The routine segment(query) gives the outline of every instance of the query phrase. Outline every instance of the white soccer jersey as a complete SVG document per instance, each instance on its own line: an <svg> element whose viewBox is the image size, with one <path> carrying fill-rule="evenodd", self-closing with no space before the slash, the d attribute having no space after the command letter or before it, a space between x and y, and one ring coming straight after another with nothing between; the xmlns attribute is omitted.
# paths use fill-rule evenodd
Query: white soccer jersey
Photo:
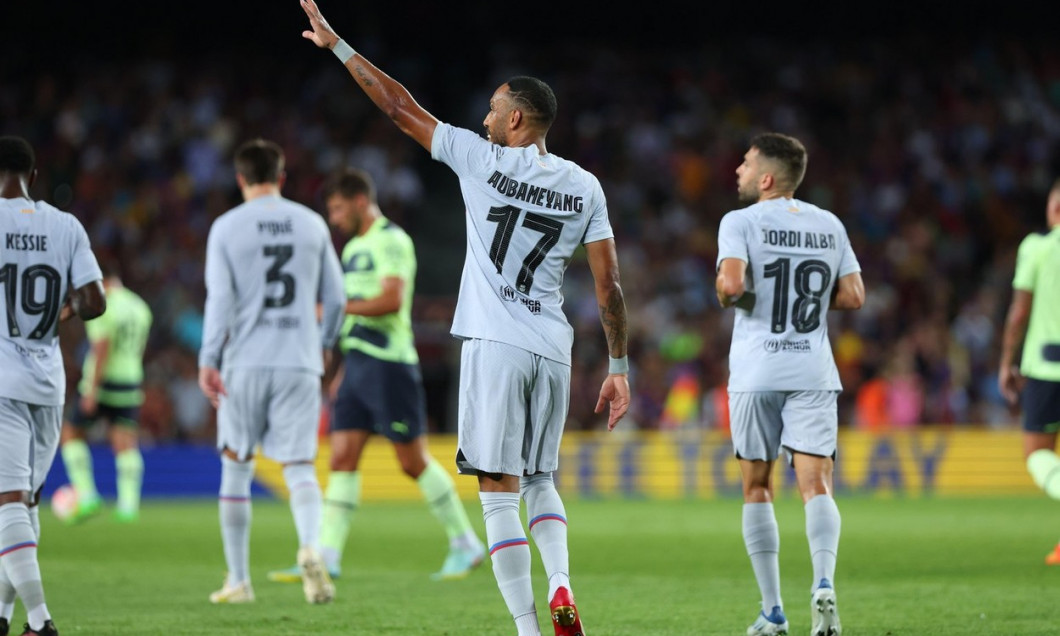
<svg viewBox="0 0 1060 636"><path fill-rule="evenodd" d="M746 291L748 295L740 305L753 301L753 308L736 308L729 360L730 369L729 391L842 390L828 337L827 314L833 288L839 278L861 270L841 221L832 213L796 199L769 199L726 214L721 221L718 239L718 266L727 257L747 262Z"/></svg>
<svg viewBox="0 0 1060 636"><path fill-rule="evenodd" d="M58 316L71 290L102 279L102 273L90 246L88 235L81 224L73 215L61 211L46 203L17 198L0 200L0 226L4 235L0 255L0 286L5 298L4 324L0 329L0 396L39 405L58 406L65 402L66 378L57 334Z"/></svg>
<svg viewBox="0 0 1060 636"><path fill-rule="evenodd" d="M536 146L517 148L497 146L468 130L439 123L431 143L431 157L448 165L459 176L465 207L467 246L452 334L458 337L504 342L569 365L574 333L562 310L562 279L565 270L577 246L613 237L602 189L596 177L572 162L550 154L540 155Z"/></svg>
<svg viewBox="0 0 1060 636"><path fill-rule="evenodd" d="M302 205L278 196L266 196L253 199L220 216L213 224L208 237L205 274L207 291L203 341L199 359L200 366L297 368L323 373L321 349L332 347L337 337L345 306L341 267L326 224L320 215ZM317 318L317 300L324 304L322 325Z"/></svg>

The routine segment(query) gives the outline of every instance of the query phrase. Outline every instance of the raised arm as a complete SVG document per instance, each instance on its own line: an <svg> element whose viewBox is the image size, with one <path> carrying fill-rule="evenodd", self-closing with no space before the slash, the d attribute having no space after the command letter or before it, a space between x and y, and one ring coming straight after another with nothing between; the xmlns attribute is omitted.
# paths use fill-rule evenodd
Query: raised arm
<svg viewBox="0 0 1060 636"><path fill-rule="evenodd" d="M302 36L318 46L335 52L366 95L405 133L427 150L431 151L431 142L438 120L416 102L404 86L380 70L343 42L339 44L341 39L324 18L314 0L299 0L309 20L311 29L303 32Z"/></svg>
<svg viewBox="0 0 1060 636"><path fill-rule="evenodd" d="M628 381L627 340L627 319L623 293L620 285L619 270L614 240L607 239L588 243L586 247L590 267L594 280L596 297L608 348L609 362L609 373L602 386L595 412L601 412L606 403L610 403L608 429L612 430L626 413L630 402L630 389Z"/></svg>

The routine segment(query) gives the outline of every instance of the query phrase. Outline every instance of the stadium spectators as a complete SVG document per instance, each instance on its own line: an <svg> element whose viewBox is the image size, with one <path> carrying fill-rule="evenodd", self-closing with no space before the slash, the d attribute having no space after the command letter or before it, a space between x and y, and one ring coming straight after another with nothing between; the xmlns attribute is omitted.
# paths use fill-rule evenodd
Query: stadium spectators
<svg viewBox="0 0 1060 636"><path fill-rule="evenodd" d="M631 329L634 401L629 418L641 428L659 428L673 384L693 370L702 397L683 425L724 423L713 388L724 384L730 315L719 312L711 291L719 216L735 207L734 174L747 139L764 128L790 133L806 141L811 160L802 195L842 217L863 266L869 301L861 313L829 316L845 390L840 401L840 425L857 426L859 394L878 412L864 427L913 426L923 423L1011 425L1016 421L996 391L998 340L1018 240L1041 225L1040 203L1060 168L1060 53L1035 38L936 43L912 36L905 41L843 43L760 40L731 56L723 39L671 50L660 47L636 51L560 42L542 51L499 48L476 62L492 65L492 73L432 72L396 46L368 51L438 112L463 114L457 124L477 129L492 81L469 85L470 77L508 76L513 68L540 74L554 86L561 108L553 131L567 145L551 149L601 176L620 250ZM380 205L414 237L423 264L414 311L415 328L431 343L422 356L425 369L452 365L455 344L437 336L447 331L462 258L462 227L448 227L437 207L462 205L456 185L350 87L340 67L277 59L256 69L234 55L217 54L208 65L152 57L97 63L0 80L0 134L24 134L38 150L42 172L33 194L79 216L99 253L119 257L131 286L143 292L159 320L147 354L147 398L144 434L166 439L210 437L194 421L194 405L174 408L179 370L200 344L204 241L211 220L239 199L228 162L235 140L263 134L288 151L288 196L314 206L323 176L342 163L365 166L379 185ZM571 427L602 428L603 420L592 413L601 342L596 308L582 303L592 279L583 258L568 269L568 312L576 331L572 382ZM454 430L452 374L440 373L428 392L432 430ZM80 358L71 354L67 377L76 382Z"/></svg>

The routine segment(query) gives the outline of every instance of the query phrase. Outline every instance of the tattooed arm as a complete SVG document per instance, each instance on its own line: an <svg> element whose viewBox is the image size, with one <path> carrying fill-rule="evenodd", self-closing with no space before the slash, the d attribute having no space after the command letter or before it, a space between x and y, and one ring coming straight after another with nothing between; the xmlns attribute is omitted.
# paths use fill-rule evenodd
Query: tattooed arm
<svg viewBox="0 0 1060 636"><path fill-rule="evenodd" d="M345 62L345 66L365 94L405 133L430 152L432 139L438 120L415 101L405 87L372 64L359 54L355 54ZM323 17L314 0L299 0L309 20L311 29L303 32L303 37L310 40L319 47L333 50L340 38Z"/></svg>
<svg viewBox="0 0 1060 636"><path fill-rule="evenodd" d="M627 354L627 316L619 276L619 270L614 239L607 239L586 244L588 260L595 284L595 291L610 358L625 358ZM627 373L609 373L602 386L596 408L597 413L601 412L606 404L610 403L608 427L612 431L628 409L630 401L630 390Z"/></svg>

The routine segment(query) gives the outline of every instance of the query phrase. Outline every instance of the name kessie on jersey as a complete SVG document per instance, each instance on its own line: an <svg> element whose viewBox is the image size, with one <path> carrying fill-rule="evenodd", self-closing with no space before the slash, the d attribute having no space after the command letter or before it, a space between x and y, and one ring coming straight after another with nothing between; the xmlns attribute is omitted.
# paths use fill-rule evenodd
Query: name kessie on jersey
<svg viewBox="0 0 1060 636"><path fill-rule="evenodd" d="M783 229L779 230L765 227L760 227L762 243L773 246L815 249L829 249L833 250L837 248L837 242L834 234L828 233Z"/></svg>
<svg viewBox="0 0 1060 636"><path fill-rule="evenodd" d="M48 236L43 234L30 234L6 233L5 248L10 250L21 251L48 251Z"/></svg>
<svg viewBox="0 0 1060 636"><path fill-rule="evenodd" d="M495 170L486 182L504 196L542 207L558 210L579 213L583 212L583 197L567 194L519 181L505 175Z"/></svg>

